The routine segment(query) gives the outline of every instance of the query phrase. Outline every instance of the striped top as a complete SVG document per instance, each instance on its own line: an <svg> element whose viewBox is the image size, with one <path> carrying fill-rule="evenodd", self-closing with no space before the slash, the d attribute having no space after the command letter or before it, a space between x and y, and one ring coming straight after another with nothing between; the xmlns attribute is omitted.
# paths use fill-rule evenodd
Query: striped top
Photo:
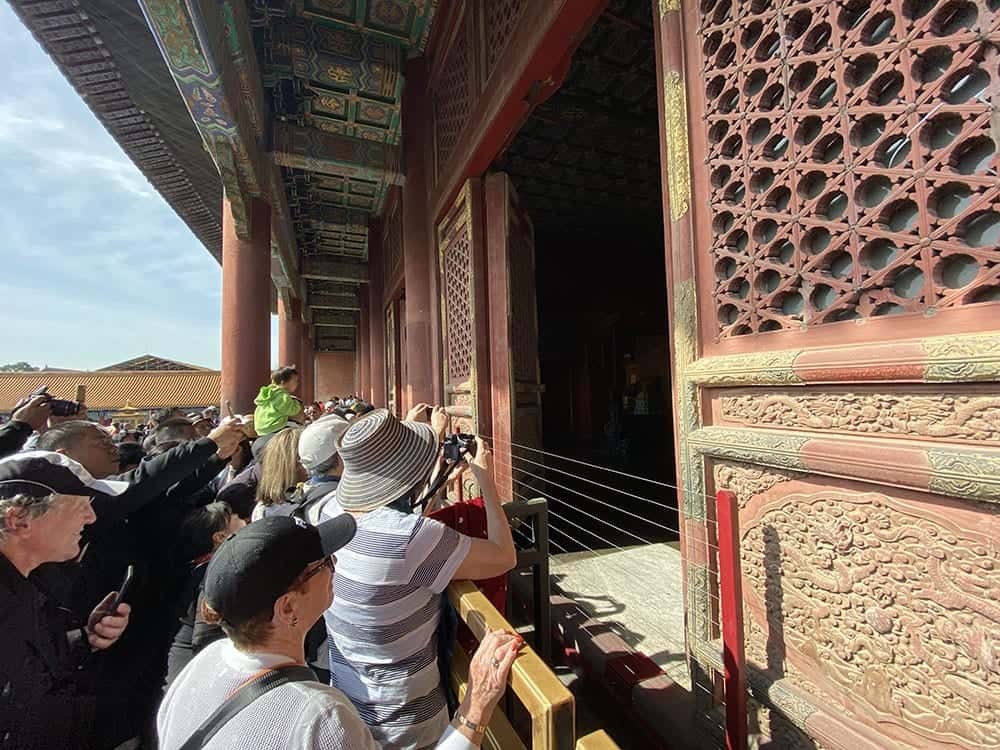
<svg viewBox="0 0 1000 750"><path fill-rule="evenodd" d="M438 668L436 631L440 615L441 595L468 553L472 540L434 520L384 507L356 517L358 530L352 541L337 553L333 604L325 614L330 646L331 684L348 696L379 743L401 750L433 747L448 723L446 702ZM337 502L329 502L324 509L324 521L344 512Z"/></svg>

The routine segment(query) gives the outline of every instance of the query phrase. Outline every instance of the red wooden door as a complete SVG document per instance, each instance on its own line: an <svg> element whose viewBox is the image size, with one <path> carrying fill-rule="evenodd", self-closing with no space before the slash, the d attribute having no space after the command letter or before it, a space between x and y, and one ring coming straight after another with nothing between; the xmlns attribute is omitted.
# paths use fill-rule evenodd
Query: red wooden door
<svg viewBox="0 0 1000 750"><path fill-rule="evenodd" d="M992 592L1000 585L1000 431L997 427L1000 346L1000 192L997 125L1000 10L995 2L866 0L857 2L763 2L759 0L658 1L657 52L663 141L665 237L668 253L689 645L699 701L709 705L719 661L712 491L724 486L737 494L750 683L763 705L755 721L788 747L817 738L824 747L1000 747L999 610Z"/></svg>
<svg viewBox="0 0 1000 750"><path fill-rule="evenodd" d="M441 300L441 336L443 352L443 374L445 406L454 417L454 425L463 432L489 434L491 423L488 347L489 334L486 301L485 245L483 233L482 182L478 179L470 179L437 228Z"/></svg>
<svg viewBox="0 0 1000 750"><path fill-rule="evenodd" d="M384 312L385 328L384 340L386 349L385 362L386 406L391 412L399 417L399 383L398 379L399 369L399 350L397 336L396 302L390 302Z"/></svg>
<svg viewBox="0 0 1000 750"><path fill-rule="evenodd" d="M520 488L521 483L531 484L528 477L510 467L512 451L533 462L541 463L539 455L525 449L542 446L542 392L538 348L538 329L536 296L534 231L529 215L523 210L510 178L504 173L495 173L486 177L486 214L488 250L493 429L495 449L499 458L496 468L498 487L505 498L512 498L528 491Z"/></svg>

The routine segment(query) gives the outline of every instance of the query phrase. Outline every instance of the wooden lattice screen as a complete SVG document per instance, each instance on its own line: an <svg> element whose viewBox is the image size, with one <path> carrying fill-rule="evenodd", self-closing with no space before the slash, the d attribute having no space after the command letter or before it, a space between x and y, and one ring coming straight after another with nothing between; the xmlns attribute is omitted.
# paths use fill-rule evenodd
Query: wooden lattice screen
<svg viewBox="0 0 1000 750"><path fill-rule="evenodd" d="M843 3L704 0L701 4L701 70L704 86L713 240L710 250L716 274L714 321L719 339L778 330L796 330L833 322L938 310L1000 299L1000 190L996 154L1000 125L990 107L1000 85L997 46L1000 39L998 3L943 0L866 0Z"/></svg>
<svg viewBox="0 0 1000 750"><path fill-rule="evenodd" d="M398 354L396 332L395 305L393 301L386 307L384 316L385 326L384 340L386 352L385 357L386 405L390 412L399 416L398 391Z"/></svg>
<svg viewBox="0 0 1000 750"><path fill-rule="evenodd" d="M737 494L748 680L753 694L751 722L780 747L997 747L998 674L978 644L1000 637L997 609L986 604L1000 558L984 538L995 523L1000 496L998 434L991 419L1000 375L1000 159L1000 3L996 0L697 0L656 3L664 198L686 590L686 631L699 714L712 724L719 627L712 495L719 488Z"/></svg>

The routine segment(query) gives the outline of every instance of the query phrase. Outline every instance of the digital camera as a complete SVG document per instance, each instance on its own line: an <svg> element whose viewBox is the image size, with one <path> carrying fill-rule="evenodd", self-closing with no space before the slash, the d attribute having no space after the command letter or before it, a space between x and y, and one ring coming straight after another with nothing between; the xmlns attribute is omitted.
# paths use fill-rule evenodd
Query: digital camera
<svg viewBox="0 0 1000 750"><path fill-rule="evenodd" d="M474 435L468 434L458 433L445 436L443 441L444 453L446 460L453 462L457 462L461 460L465 454L474 456L476 452L476 440Z"/></svg>

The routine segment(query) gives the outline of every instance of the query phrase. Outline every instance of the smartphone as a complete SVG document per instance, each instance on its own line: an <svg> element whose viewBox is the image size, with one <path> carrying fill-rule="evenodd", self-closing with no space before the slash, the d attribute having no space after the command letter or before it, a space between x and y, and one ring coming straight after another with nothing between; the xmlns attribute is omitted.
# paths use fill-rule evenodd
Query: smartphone
<svg viewBox="0 0 1000 750"><path fill-rule="evenodd" d="M231 401L226 399L225 405L227 412L228 418L235 418L236 416L233 410Z"/></svg>
<svg viewBox="0 0 1000 750"><path fill-rule="evenodd" d="M117 593L108 611L112 614L116 613L119 605L123 603L131 585L134 575L134 565L129 564L126 573L117 591Z"/></svg>

